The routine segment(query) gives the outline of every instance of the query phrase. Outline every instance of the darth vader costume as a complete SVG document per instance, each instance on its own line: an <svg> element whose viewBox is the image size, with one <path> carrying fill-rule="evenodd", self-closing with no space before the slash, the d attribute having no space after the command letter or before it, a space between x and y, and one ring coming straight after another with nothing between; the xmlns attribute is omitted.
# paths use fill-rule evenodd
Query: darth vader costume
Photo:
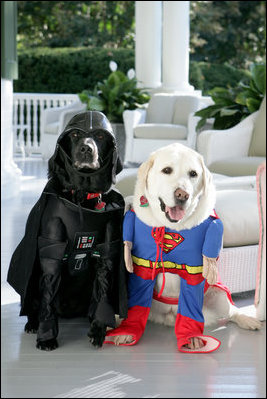
<svg viewBox="0 0 267 399"><path fill-rule="evenodd" d="M124 212L124 201L122 196L110 187L122 168L111 126L104 114L96 111L87 111L74 116L59 137L54 154L49 161L49 179L38 201L30 212L25 229L25 235L13 254L10 264L7 281L21 297L21 308L20 315L28 315L29 329L37 329L37 344L51 340L55 340L58 334L58 316L65 317L88 316L90 324L89 335L94 345L101 346L105 335L106 326L115 328L115 313L124 319L127 314L127 278L123 257L122 225ZM93 171L78 170L73 167L71 158L62 145L67 134L75 129L87 136L96 130L101 130L103 134L112 136L112 147L98 169ZM96 203L95 208L91 209L92 197ZM56 178L59 170L62 178ZM63 178L64 186L59 183Z"/></svg>

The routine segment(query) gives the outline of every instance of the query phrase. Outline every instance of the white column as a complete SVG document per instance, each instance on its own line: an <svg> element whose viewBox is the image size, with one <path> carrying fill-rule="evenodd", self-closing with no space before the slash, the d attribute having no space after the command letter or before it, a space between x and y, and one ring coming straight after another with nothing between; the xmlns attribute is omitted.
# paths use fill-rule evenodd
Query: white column
<svg viewBox="0 0 267 399"><path fill-rule="evenodd" d="M161 69L162 25L162 1L135 1L135 21L136 25L135 36L135 67L136 77L139 83L139 87L154 88L161 86Z"/></svg>
<svg viewBox="0 0 267 399"><path fill-rule="evenodd" d="M189 48L190 26L189 9L190 5L190 1L163 1L163 20L162 45L163 57L162 62L163 82L162 89L165 91L193 91L194 87L189 84Z"/></svg>
<svg viewBox="0 0 267 399"><path fill-rule="evenodd" d="M10 198L14 196L19 192L20 188L20 178L22 173L13 160L13 136L12 123L13 101L13 81L1 78L1 189L2 199L6 199Z"/></svg>

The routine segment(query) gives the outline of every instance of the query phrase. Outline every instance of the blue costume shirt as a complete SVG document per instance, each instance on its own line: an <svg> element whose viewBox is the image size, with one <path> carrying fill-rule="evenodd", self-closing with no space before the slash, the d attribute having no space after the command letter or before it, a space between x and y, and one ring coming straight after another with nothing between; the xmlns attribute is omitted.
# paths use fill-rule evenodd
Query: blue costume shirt
<svg viewBox="0 0 267 399"><path fill-rule="evenodd" d="M175 265L186 265L194 267L198 267L203 266L203 259L202 255L212 258L217 258L219 254L222 245L223 227L221 220L210 215L207 219L197 226L192 228L178 231L173 230L166 227L164 236L162 256L166 271L172 269L172 272L175 272ZM140 220L133 211L129 211L125 214L123 228L123 237L124 241L129 241L133 243L132 251L133 261L137 266L149 267L148 261L156 262L157 246L153 235L153 228L147 225Z"/></svg>

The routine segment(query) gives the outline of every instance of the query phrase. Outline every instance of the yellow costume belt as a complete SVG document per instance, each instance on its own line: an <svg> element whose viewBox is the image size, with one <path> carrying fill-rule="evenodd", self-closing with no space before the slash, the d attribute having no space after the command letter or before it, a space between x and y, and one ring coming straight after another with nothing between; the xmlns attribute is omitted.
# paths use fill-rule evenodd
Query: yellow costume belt
<svg viewBox="0 0 267 399"><path fill-rule="evenodd" d="M203 265L199 266L191 266L184 264L179 264L172 262L168 261L164 261L164 266L165 270L171 269L174 270L185 270L190 274L197 274L202 273L203 269ZM138 266L141 266L147 268L153 269L153 267L154 263L152 261L136 257L136 256L132 255L132 259L134 264ZM158 269L162 267L162 266L161 262L157 262L156 269Z"/></svg>

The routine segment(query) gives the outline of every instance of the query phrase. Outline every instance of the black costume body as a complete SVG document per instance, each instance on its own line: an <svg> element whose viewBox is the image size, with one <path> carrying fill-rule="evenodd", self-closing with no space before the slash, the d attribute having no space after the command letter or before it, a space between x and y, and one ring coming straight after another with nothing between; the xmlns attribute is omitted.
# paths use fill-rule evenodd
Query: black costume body
<svg viewBox="0 0 267 399"><path fill-rule="evenodd" d="M44 341L58 337L58 316L64 317L89 316L90 321L95 319L110 327L115 327L115 313L124 318L127 314L127 283L123 255L122 226L124 211L124 201L122 196L114 190L110 190L102 194L102 199L106 204L105 209L101 212L90 208L90 200L85 199L79 203L73 203L71 190L59 189L57 182L52 177L44 189L40 198L33 208L28 218L24 237L16 249L12 257L8 274L8 283L21 295L21 310L20 315L27 315L29 320L37 317L39 321L37 340ZM88 115L90 111L75 116L69 123L59 138L55 153L51 159L55 162L71 168L69 158L60 145L62 138L72 129L77 128L86 132L99 127L108 133L112 134L103 113L92 121L92 115ZM101 173L112 173L111 178L122 169L118 166L118 158L115 147L111 150L103 167L96 171L85 176L92 187L95 183L95 190L99 189L97 181L101 181ZM82 172L77 172L77 178L83 177Z"/></svg>

